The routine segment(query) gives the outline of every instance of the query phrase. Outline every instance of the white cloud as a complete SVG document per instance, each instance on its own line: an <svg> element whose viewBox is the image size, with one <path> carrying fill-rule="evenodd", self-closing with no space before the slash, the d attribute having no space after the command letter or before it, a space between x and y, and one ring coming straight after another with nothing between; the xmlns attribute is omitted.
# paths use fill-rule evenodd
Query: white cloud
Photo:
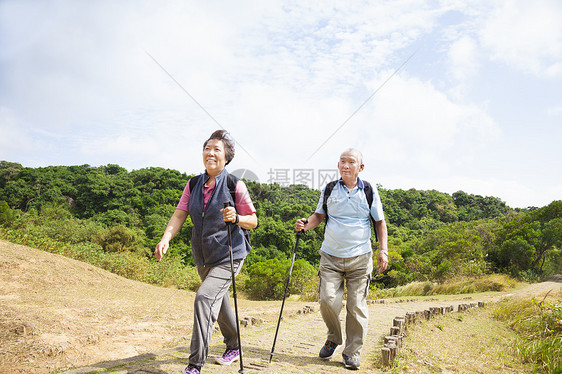
<svg viewBox="0 0 562 374"><path fill-rule="evenodd" d="M352 145L365 151L368 170L376 170L377 176L410 175L437 181L456 172L475 180L501 133L514 140L510 119L526 108L510 106L508 115L497 104L498 98L482 83L497 67L486 56L513 67L501 72L512 82L522 70L543 77L560 77L560 6L553 2L524 2L450 1L436 5L416 0L395 2L314 3L278 0L263 2L244 0L235 3L170 1L165 3L129 1L67 2L60 1L30 2L6 0L0 2L0 115L2 135L9 134L23 145L12 161L35 159L40 164L117 163L129 168L163 166L189 172L201 171L200 144L218 126L145 52L150 53L251 155L239 148L233 166L264 170L277 167L334 168L340 151ZM310 156L406 58L421 45L417 55L308 162ZM554 117L560 113L554 100L528 110ZM528 151L529 164L541 164L538 152ZM520 152L516 146L504 143L501 153ZM2 154L15 147L1 140ZM476 90L491 97L474 96Z"/></svg>
<svg viewBox="0 0 562 374"><path fill-rule="evenodd" d="M446 172L470 160L483 145L496 139L500 132L498 125L485 111L474 105L455 103L445 94L436 89L431 83L421 81L415 78L395 77L377 99L377 103L372 112L371 126L369 129L371 137L377 139L377 146L382 148L381 153L387 153L398 160L406 161L418 167L420 171L433 173L438 170Z"/></svg>
<svg viewBox="0 0 562 374"><path fill-rule="evenodd" d="M554 106L547 109L547 115L553 117L555 117L562 116L562 104L560 105Z"/></svg>
<svg viewBox="0 0 562 374"><path fill-rule="evenodd" d="M469 36L463 36L451 44L448 55L450 60L450 71L453 80L457 85L451 90L452 94L459 98L464 96L467 84L468 86L477 72L480 64L477 57L478 51L478 47L474 39Z"/></svg>
<svg viewBox="0 0 562 374"><path fill-rule="evenodd" d="M29 151L33 149L32 141L26 131L22 129L21 125L16 117L9 108L0 106L0 160L4 160L8 161L17 162L17 158L24 152Z"/></svg>
<svg viewBox="0 0 562 374"><path fill-rule="evenodd" d="M491 13L480 33L481 42L491 53L492 59L506 63L518 69L543 77L560 77L562 73L562 24L562 6L560 2L555 0L542 0L530 2L523 0L511 0L505 2Z"/></svg>

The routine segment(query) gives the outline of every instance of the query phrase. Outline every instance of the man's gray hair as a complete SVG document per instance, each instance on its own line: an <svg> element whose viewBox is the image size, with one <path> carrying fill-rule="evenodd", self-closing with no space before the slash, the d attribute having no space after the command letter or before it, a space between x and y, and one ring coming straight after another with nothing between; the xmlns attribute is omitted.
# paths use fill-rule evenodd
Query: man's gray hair
<svg viewBox="0 0 562 374"><path fill-rule="evenodd" d="M340 156L340 158L343 154L347 153L351 153L356 155L358 159L360 164L363 164L363 157L362 153L358 150L354 148L347 148Z"/></svg>

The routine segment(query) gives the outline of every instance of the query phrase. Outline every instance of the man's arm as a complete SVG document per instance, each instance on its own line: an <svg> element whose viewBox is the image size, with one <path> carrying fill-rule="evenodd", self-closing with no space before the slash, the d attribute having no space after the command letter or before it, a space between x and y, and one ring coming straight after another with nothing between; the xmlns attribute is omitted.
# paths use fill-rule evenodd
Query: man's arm
<svg viewBox="0 0 562 374"><path fill-rule="evenodd" d="M325 214L318 213L314 212L308 219L303 218L296 221L295 227L296 231L308 230L316 228L320 223L324 220Z"/></svg>
<svg viewBox="0 0 562 374"><path fill-rule="evenodd" d="M387 227L384 219L379 221L375 221L375 228L377 235L379 243L379 252L377 256L378 273L382 273L384 271L388 268L388 246Z"/></svg>

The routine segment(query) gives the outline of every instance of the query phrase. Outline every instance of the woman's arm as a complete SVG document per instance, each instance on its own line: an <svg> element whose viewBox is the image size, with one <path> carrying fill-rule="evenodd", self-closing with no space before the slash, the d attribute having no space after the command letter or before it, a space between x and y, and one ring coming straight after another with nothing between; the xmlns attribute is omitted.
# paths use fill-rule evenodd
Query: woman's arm
<svg viewBox="0 0 562 374"><path fill-rule="evenodd" d="M240 216L239 214L239 221L237 224L244 229L252 229L256 228L258 223L257 217L258 216L254 213L250 215Z"/></svg>
<svg viewBox="0 0 562 374"><path fill-rule="evenodd" d="M180 209L176 209L174 213L170 219L168 223L164 233L160 241L156 246L154 254L159 262L169 247L169 242L180 230L188 215L187 211Z"/></svg>

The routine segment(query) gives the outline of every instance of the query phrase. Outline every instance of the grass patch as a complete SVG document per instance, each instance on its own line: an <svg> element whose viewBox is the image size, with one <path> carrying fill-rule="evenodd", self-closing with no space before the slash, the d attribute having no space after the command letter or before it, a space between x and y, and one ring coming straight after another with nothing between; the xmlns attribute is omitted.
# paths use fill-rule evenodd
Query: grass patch
<svg viewBox="0 0 562 374"><path fill-rule="evenodd" d="M396 373L511 373L531 373L534 369L528 364L522 363L513 347L513 342L517 339L517 335L509 328L493 319L491 310L487 308L476 308L463 313L454 313L443 315L417 325L411 326L403 343L403 348L387 372Z"/></svg>
<svg viewBox="0 0 562 374"><path fill-rule="evenodd" d="M124 277L130 279L160 286L171 287L188 290L196 291L200 284L200 278L194 267L183 264L180 258L168 254L160 263L141 254L133 252L106 252L97 244L90 242L83 242L74 244L61 242L46 236L31 234L19 230L0 227L0 239L58 254L84 262Z"/></svg>
<svg viewBox="0 0 562 374"><path fill-rule="evenodd" d="M493 275L488 275L477 278L461 279L454 279L444 283L436 285L432 290L432 294L436 295L439 294L462 294L495 291L504 291L514 287L517 285L517 281L504 274L491 274Z"/></svg>
<svg viewBox="0 0 562 374"><path fill-rule="evenodd" d="M406 285L397 287L390 290L390 297L415 296L424 296L431 295L433 290L435 286L435 283L428 281L424 282L413 282Z"/></svg>
<svg viewBox="0 0 562 374"><path fill-rule="evenodd" d="M513 348L522 359L533 364L537 371L548 373L562 373L562 291L547 294L544 298L535 298L513 299L501 302L494 311L494 315L497 319L506 323L517 333L518 337L513 343Z"/></svg>
<svg viewBox="0 0 562 374"><path fill-rule="evenodd" d="M440 284L428 281L424 282L413 282L406 285L397 287L389 290L392 297L413 296L446 295L465 294L496 291L504 291L515 287L518 283L515 279L503 274L493 274L475 278L458 278L452 279Z"/></svg>

